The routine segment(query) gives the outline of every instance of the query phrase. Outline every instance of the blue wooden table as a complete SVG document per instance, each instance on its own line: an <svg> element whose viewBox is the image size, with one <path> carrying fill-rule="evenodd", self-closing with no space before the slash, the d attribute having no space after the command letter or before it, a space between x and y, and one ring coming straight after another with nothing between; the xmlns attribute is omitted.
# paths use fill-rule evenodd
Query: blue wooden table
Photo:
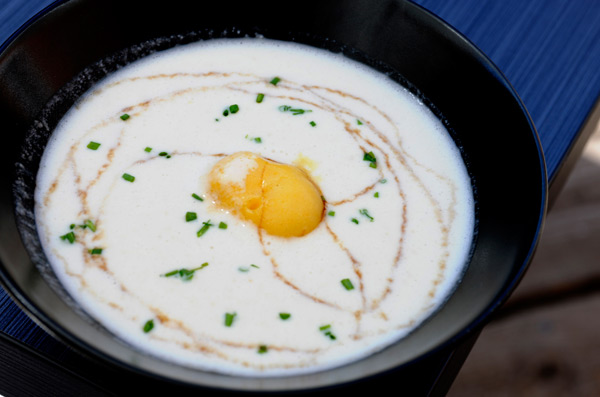
<svg viewBox="0 0 600 397"><path fill-rule="evenodd" d="M596 105L600 92L600 0L417 0L416 2L439 16L462 33L492 59L512 84L527 108L539 133L546 160L550 187L550 204L555 198L600 115L600 107ZM101 395L109 391L97 386L103 378L94 375L105 369L88 365L88 360L56 340L39 327L20 310L0 287L0 394L7 396L34 393L49 395L53 390L65 395L74 394ZM52 4L52 0L0 0L0 43L5 41L25 23L46 7ZM467 343L460 355L453 351L430 365L430 372L423 380L423 391L442 391L448 387L470 347ZM455 355L460 357L454 361L454 369L446 369ZM437 377L445 372L445 377Z"/></svg>

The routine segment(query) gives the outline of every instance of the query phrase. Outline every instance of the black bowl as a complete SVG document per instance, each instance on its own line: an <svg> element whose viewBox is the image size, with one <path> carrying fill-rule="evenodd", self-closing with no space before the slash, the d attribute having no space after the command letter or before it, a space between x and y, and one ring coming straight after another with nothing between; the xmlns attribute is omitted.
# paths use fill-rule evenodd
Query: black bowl
<svg viewBox="0 0 600 397"><path fill-rule="evenodd" d="M44 328L77 349L123 371L156 380L163 379L199 387L243 391L275 391L308 390L368 379L381 374L401 374L435 352L450 349L482 326L492 313L506 300L523 275L536 247L546 209L547 183L543 155L534 126L518 96L496 67L470 42L438 18L408 1L308 1L279 4L275 7L249 2L213 3L209 8L185 1L173 0L156 7L148 2L105 0L76 0L58 3L2 48L0 56L0 116L4 123L4 143L1 147L2 174L0 200L0 277L12 297ZM279 378L241 378L203 372L167 363L128 347L72 307L41 252L33 217L33 193L40 156L54 125L80 94L105 74L144 55L182 43L216 37L237 37L259 33L268 38L296 41L342 53L384 71L420 96L444 122L463 152L476 194L477 226L470 264L454 294L439 311L413 333L375 355L338 368L314 374Z"/></svg>

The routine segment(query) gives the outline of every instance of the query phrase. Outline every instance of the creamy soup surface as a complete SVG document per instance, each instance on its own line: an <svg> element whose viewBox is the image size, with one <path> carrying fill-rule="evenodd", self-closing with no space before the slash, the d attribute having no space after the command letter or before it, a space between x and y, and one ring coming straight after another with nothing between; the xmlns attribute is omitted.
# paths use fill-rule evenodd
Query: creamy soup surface
<svg viewBox="0 0 600 397"><path fill-rule="evenodd" d="M474 205L470 180L460 154L445 128L416 97L386 76L342 56L302 45L259 39L222 39L189 44L148 56L108 76L82 97L57 126L43 155L36 187L36 220L43 248L60 281L85 310L121 339L143 351L180 364L205 370L244 376L292 375L332 368L372 354L408 334L441 305L455 287L466 265L474 229Z"/></svg>

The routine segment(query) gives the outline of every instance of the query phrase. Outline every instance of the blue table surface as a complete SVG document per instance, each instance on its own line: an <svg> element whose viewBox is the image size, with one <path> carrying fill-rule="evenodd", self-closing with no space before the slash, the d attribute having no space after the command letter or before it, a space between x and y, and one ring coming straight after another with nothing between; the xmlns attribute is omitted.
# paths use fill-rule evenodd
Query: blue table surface
<svg viewBox="0 0 600 397"><path fill-rule="evenodd" d="M486 54L498 67L512 84L527 108L539 134L546 160L549 180L553 180L577 139L583 125L595 105L600 93L600 0L417 0L416 2L440 17L462 33ZM12 336L43 353L56 356L61 354L60 347L16 306L4 291L0 288L0 331ZM50 4L52 0L0 0L0 43L4 42L30 18Z"/></svg>

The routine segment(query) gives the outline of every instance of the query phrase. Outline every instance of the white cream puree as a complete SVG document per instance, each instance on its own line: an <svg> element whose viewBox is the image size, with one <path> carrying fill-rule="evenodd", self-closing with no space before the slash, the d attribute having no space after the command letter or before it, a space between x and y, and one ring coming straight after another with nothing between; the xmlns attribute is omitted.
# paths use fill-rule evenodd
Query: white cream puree
<svg viewBox="0 0 600 397"><path fill-rule="evenodd" d="M189 44L142 59L102 80L69 111L53 134L41 162L36 191L36 219L42 245L59 279L82 306L116 335L141 350L184 365L231 374L253 376L291 375L325 369L367 356L404 336L431 314L453 290L465 266L472 239L474 218L471 184L459 151L442 125L411 93L381 74L344 57L305 46L259 39L230 39ZM215 163L225 155L247 150L282 163L310 162L309 173L322 191L326 205L323 221L314 231L300 238L274 237L216 207L209 196L206 177ZM199 268L188 281L165 275L174 270ZM296 115L279 107L287 106L311 111ZM376 169L362 158L370 151L376 158ZM229 174L233 182L242 182L245 170ZM240 111L224 116L223 111L235 103ZM355 288L349 291L340 283L348 278ZM198 219L186 222L186 212L195 212ZM101 143L96 151L86 147L91 141ZM150 319L155 327L145 333L143 327ZM259 92L265 94L262 103L255 101ZM123 179L123 173L135 177L133 182ZM226 324L227 313L234 316L231 325ZM277 75L282 80L276 85L269 83ZM289 319L282 319L279 313L290 313ZM94 227L80 227L90 220Z"/></svg>

